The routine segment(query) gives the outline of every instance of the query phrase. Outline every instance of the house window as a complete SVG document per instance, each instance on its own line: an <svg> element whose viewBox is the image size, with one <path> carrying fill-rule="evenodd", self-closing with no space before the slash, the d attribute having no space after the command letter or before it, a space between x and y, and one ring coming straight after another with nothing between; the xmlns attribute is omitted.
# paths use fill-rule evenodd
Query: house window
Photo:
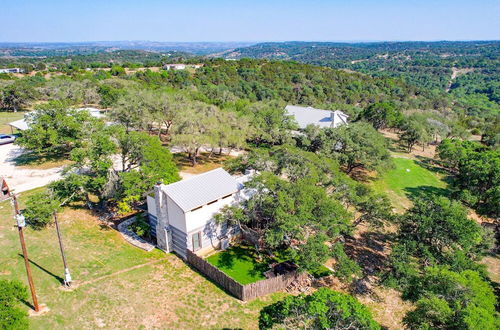
<svg viewBox="0 0 500 330"><path fill-rule="evenodd" d="M201 238L201 232L198 232L192 235L192 239L193 251L197 251L198 250L202 247Z"/></svg>

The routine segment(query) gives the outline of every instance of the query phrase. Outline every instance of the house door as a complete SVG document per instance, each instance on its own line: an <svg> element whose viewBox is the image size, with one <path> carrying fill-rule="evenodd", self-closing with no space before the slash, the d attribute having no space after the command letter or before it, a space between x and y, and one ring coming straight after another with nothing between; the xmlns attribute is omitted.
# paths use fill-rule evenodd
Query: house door
<svg viewBox="0 0 500 330"><path fill-rule="evenodd" d="M197 250L201 249L202 246L200 245L202 244L201 237L201 232L197 232L192 235L192 239L193 251L197 251Z"/></svg>

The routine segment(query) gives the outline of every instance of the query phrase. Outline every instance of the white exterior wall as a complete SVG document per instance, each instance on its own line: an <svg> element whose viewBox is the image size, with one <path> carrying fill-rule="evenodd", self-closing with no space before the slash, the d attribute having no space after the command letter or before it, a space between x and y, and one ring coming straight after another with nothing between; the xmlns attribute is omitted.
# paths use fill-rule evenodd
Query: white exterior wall
<svg viewBox="0 0 500 330"><path fill-rule="evenodd" d="M167 195L166 204L167 202L167 207L168 221L169 225L173 226L185 233L187 233L188 232L186 227L187 217L184 213L182 209L168 196Z"/></svg>
<svg viewBox="0 0 500 330"><path fill-rule="evenodd" d="M147 205L148 213L156 217L157 216L156 205L155 198L148 195L147 198Z"/></svg>
<svg viewBox="0 0 500 330"><path fill-rule="evenodd" d="M212 220L215 214L219 212L221 208L234 202L234 194L227 198L218 200L217 202L209 205L204 205L202 208L187 212L185 215L186 233L188 233L192 231L203 227Z"/></svg>

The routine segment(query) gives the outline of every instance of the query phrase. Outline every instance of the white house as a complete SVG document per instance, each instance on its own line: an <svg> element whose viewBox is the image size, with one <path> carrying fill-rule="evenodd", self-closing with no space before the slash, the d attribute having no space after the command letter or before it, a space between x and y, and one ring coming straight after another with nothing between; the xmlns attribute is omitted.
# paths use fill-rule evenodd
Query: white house
<svg viewBox="0 0 500 330"><path fill-rule="evenodd" d="M191 68L196 69L200 68L204 65L202 64L187 64L179 63L177 64L165 64L163 67L163 69L168 70L183 70L187 68Z"/></svg>
<svg viewBox="0 0 500 330"><path fill-rule="evenodd" d="M163 67L163 69L168 70L182 70L186 69L186 65L181 63L182 64L165 64Z"/></svg>
<svg viewBox="0 0 500 330"><path fill-rule="evenodd" d="M147 203L150 223L153 235L156 236L157 246L167 252L174 252L186 259L186 250L196 251L215 248L232 236L236 234L238 229L224 224L217 224L214 219L214 215L220 211L222 207L240 202L248 198L251 194L250 190L244 188L244 183L250 179L252 173L239 177L232 176L222 168L213 170L169 185L157 184L154 188L154 197L148 196Z"/></svg>
<svg viewBox="0 0 500 330"><path fill-rule="evenodd" d="M334 128L348 123L347 119L349 116L339 110L332 111L330 110L317 109L309 106L309 107L296 106L292 105L287 105L285 109L288 115L293 116L301 129L306 128L309 124L315 125L321 128Z"/></svg>
<svg viewBox="0 0 500 330"><path fill-rule="evenodd" d="M22 73L23 71L23 69L19 68L3 68L5 69L0 69L0 73Z"/></svg>

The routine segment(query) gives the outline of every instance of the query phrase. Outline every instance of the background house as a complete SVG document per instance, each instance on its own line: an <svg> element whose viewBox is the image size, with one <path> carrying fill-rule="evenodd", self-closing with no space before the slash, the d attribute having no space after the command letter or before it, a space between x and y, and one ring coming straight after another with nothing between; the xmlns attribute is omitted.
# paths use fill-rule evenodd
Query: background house
<svg viewBox="0 0 500 330"><path fill-rule="evenodd" d="M185 64L165 64L163 67L163 69L168 70L183 70L187 67L186 66Z"/></svg>
<svg viewBox="0 0 500 330"><path fill-rule="evenodd" d="M148 195L148 207L149 219L153 234L156 238L158 247L167 252L174 252L186 259L186 250L197 251L214 249L220 245L222 240L226 240L237 233L237 228L231 227L226 224L216 224L214 216L224 206L240 202L248 197L248 190L244 190L244 183L250 179L251 174L239 177L232 176L222 168L213 170L169 185L160 184L156 185L154 191L154 198Z"/></svg>
<svg viewBox="0 0 500 330"><path fill-rule="evenodd" d="M293 116L297 122L300 128L303 129L312 124L322 128L334 128L348 123L347 119L349 116L339 110L332 111L330 110L317 109L309 106L309 107L296 106L292 105L287 105L285 109L288 115Z"/></svg>
<svg viewBox="0 0 500 330"><path fill-rule="evenodd" d="M24 118L19 120L14 121L7 124L11 127L11 133L14 134L14 129L18 130L19 132L22 131L27 130L30 128L28 123L26 119L29 114L33 112L28 112L30 113L25 114ZM91 116L97 118L105 118L106 116L99 109L91 107L86 107L84 108L78 108L75 110L82 111L88 111Z"/></svg>
<svg viewBox="0 0 500 330"><path fill-rule="evenodd" d="M0 69L0 73L22 73L23 71L23 69L19 68L3 68L5 69Z"/></svg>

